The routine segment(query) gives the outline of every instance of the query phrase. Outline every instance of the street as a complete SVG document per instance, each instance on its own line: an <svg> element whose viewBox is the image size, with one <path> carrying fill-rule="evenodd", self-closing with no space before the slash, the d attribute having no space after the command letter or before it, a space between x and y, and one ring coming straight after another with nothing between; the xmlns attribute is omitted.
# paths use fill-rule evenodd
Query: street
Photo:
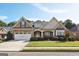
<svg viewBox="0 0 79 59"><path fill-rule="evenodd" d="M0 52L0 56L79 56L79 52Z"/></svg>

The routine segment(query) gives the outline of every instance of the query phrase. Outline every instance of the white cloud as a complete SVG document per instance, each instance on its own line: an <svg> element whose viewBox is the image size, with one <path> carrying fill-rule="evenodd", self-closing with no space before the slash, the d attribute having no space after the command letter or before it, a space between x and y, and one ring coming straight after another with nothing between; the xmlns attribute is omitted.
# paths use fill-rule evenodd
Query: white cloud
<svg viewBox="0 0 79 59"><path fill-rule="evenodd" d="M33 21L42 20L44 19L34 18L27 18L27 19Z"/></svg>
<svg viewBox="0 0 79 59"><path fill-rule="evenodd" d="M52 9L52 10L46 7L41 5L42 4L31 4L34 6L45 12L52 13L64 13L68 11L64 9Z"/></svg>
<svg viewBox="0 0 79 59"><path fill-rule="evenodd" d="M42 20L40 21L49 21L47 19L35 18L25 18L32 21Z"/></svg>
<svg viewBox="0 0 79 59"><path fill-rule="evenodd" d="M33 21L40 20L38 18L29 18L27 19Z"/></svg>
<svg viewBox="0 0 79 59"><path fill-rule="evenodd" d="M8 18L7 16L0 16L0 20L4 20Z"/></svg>

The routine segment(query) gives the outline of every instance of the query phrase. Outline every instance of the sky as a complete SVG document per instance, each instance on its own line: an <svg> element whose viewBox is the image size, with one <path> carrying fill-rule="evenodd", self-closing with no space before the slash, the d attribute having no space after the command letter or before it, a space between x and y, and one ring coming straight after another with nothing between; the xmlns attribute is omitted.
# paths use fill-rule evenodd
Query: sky
<svg viewBox="0 0 79 59"><path fill-rule="evenodd" d="M74 23L79 24L79 4L75 3L77 4L73 3L39 3L41 4L37 3L33 4L35 3L0 3L0 19L8 23L8 22L15 21L19 20L20 17L25 16L27 19L33 21L40 20L44 21L42 20L46 21L50 21L53 17L56 17L58 21L66 21L64 20L69 19L73 21Z"/></svg>

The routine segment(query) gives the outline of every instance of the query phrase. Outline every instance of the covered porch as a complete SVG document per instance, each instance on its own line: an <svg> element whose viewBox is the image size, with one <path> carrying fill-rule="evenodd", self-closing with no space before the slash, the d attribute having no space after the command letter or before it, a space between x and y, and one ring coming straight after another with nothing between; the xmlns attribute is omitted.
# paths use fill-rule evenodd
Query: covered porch
<svg viewBox="0 0 79 59"><path fill-rule="evenodd" d="M55 32L53 31L34 31L33 35L34 33L34 37L54 37L55 36Z"/></svg>

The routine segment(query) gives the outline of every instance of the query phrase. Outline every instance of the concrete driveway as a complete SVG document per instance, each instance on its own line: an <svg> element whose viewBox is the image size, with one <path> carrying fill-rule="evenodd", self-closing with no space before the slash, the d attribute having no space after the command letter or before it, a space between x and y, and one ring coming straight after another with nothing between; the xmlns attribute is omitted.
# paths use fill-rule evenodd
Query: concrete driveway
<svg viewBox="0 0 79 59"><path fill-rule="evenodd" d="M29 43L28 41L27 43L23 41L10 41L6 42L0 43L0 51L21 51L24 47L25 45Z"/></svg>

